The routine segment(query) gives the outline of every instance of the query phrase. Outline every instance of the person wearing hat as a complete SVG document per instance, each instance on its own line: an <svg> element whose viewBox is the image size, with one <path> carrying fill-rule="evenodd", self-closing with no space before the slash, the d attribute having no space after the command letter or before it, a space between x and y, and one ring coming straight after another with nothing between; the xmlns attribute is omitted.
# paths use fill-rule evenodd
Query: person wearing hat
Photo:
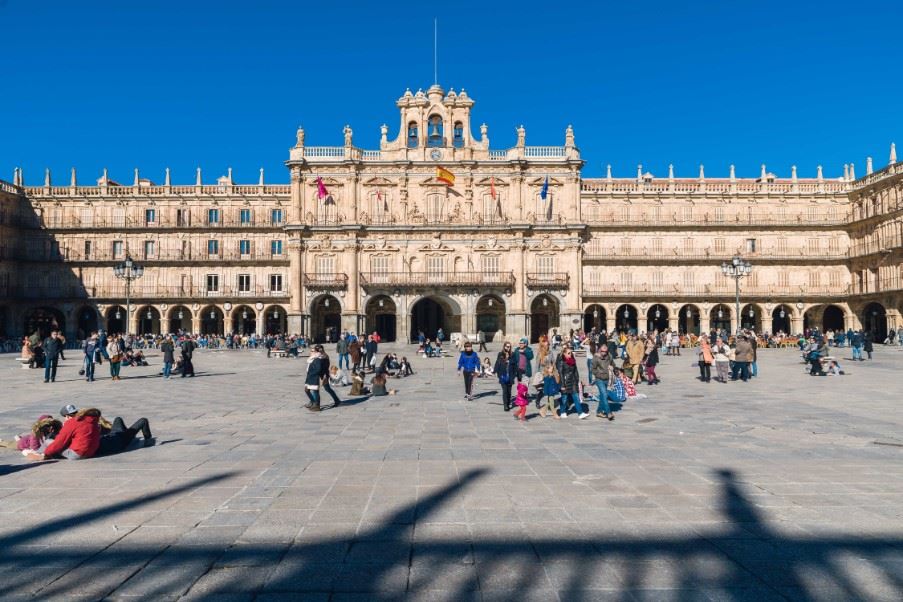
<svg viewBox="0 0 903 602"><path fill-rule="evenodd" d="M753 358L753 349L751 344L745 335L741 333L738 338L735 345L735 358L731 380L737 380L738 376L742 381L747 382L749 378L749 365Z"/></svg>
<svg viewBox="0 0 903 602"><path fill-rule="evenodd" d="M60 413L64 419L62 429L42 454L33 454L29 457L34 460L45 460L60 457L72 460L78 460L93 457L99 448L101 435L100 428L100 411L92 408L79 411L77 407L72 404L68 404L61 409Z"/></svg>

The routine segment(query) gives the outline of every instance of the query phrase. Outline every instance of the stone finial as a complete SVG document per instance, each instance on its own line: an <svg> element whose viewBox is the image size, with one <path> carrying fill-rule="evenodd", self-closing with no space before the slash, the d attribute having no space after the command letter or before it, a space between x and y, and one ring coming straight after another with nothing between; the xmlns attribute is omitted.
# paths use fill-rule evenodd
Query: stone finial
<svg viewBox="0 0 903 602"><path fill-rule="evenodd" d="M137 187L140 185L140 181L139 170L140 169L136 168L134 170L134 186Z"/></svg>
<svg viewBox="0 0 903 602"><path fill-rule="evenodd" d="M522 124L516 128L517 140L516 147L525 147L525 129Z"/></svg>
<svg viewBox="0 0 903 602"><path fill-rule="evenodd" d="M763 164L761 164L760 173L760 180L764 182L767 178L766 166L763 162Z"/></svg>
<svg viewBox="0 0 903 602"><path fill-rule="evenodd" d="M569 124L566 129L565 138L565 146L572 149L575 145L574 131L572 126L573 125Z"/></svg>
<svg viewBox="0 0 903 602"><path fill-rule="evenodd" d="M164 185L167 186L171 186L171 179L170 168L166 167L168 168L165 168L165 172Z"/></svg>
<svg viewBox="0 0 903 602"><path fill-rule="evenodd" d="M48 168L45 169L45 173L44 186L49 188L52 184L51 179L51 170Z"/></svg>
<svg viewBox="0 0 903 602"><path fill-rule="evenodd" d="M348 147L352 146L353 134L352 128L347 124L343 127L344 141L344 146Z"/></svg>
<svg viewBox="0 0 903 602"><path fill-rule="evenodd" d="M74 188L75 187L77 186L77 180L76 169L77 168L73 167L71 169L70 186Z"/></svg>
<svg viewBox="0 0 903 602"><path fill-rule="evenodd" d="M387 142L388 126L385 124L380 125L381 145L383 145L387 144Z"/></svg>
<svg viewBox="0 0 903 602"><path fill-rule="evenodd" d="M855 165L854 163L850 163L849 170L849 176L851 181L855 181L856 180L855 171Z"/></svg>
<svg viewBox="0 0 903 602"><path fill-rule="evenodd" d="M264 186L264 168L261 167L259 170L259 178L258 185L260 186Z"/></svg>
<svg viewBox="0 0 903 602"><path fill-rule="evenodd" d="M847 181L851 178L849 178L850 175L849 164L844 164L843 180Z"/></svg>
<svg viewBox="0 0 903 602"><path fill-rule="evenodd" d="M705 178L704 169L704 165L700 163L699 176L699 180L704 182Z"/></svg>
<svg viewBox="0 0 903 602"><path fill-rule="evenodd" d="M612 180L612 167L609 163L606 167L606 179L611 180Z"/></svg>
<svg viewBox="0 0 903 602"><path fill-rule="evenodd" d="M108 186L109 181L108 170L105 166L102 171L102 175L100 179L98 180L98 184L102 186Z"/></svg>
<svg viewBox="0 0 903 602"><path fill-rule="evenodd" d="M897 158L895 145L892 141L890 149L889 163L891 164L895 164L897 162Z"/></svg>
<svg viewBox="0 0 903 602"><path fill-rule="evenodd" d="M819 181L823 181L823 169L822 165L818 165L817 168L817 180Z"/></svg>
<svg viewBox="0 0 903 602"><path fill-rule="evenodd" d="M14 170L13 183L17 186L22 186L22 173L21 168L17 167Z"/></svg>
<svg viewBox="0 0 903 602"><path fill-rule="evenodd" d="M296 132L296 148L301 148L304 146L305 134L303 127L299 126Z"/></svg>
<svg viewBox="0 0 903 602"><path fill-rule="evenodd" d="M227 171L227 180L229 185L232 185L233 181L232 174L232 168L228 166Z"/></svg>
<svg viewBox="0 0 903 602"><path fill-rule="evenodd" d="M673 164L669 164L668 177L669 181L674 179L674 168Z"/></svg>
<svg viewBox="0 0 903 602"><path fill-rule="evenodd" d="M480 129L481 139L484 142L488 142L488 126L485 122L480 125Z"/></svg>
<svg viewBox="0 0 903 602"><path fill-rule="evenodd" d="M197 166L196 171L196 181L195 185L197 186L201 186L202 184L202 175L201 168Z"/></svg>
<svg viewBox="0 0 903 602"><path fill-rule="evenodd" d="M866 174L868 175L873 173L873 161L871 156L867 157L866 170Z"/></svg>
<svg viewBox="0 0 903 602"><path fill-rule="evenodd" d="M735 165L731 163L730 168L730 173L729 177L732 182L736 179L735 169Z"/></svg>
<svg viewBox="0 0 903 602"><path fill-rule="evenodd" d="M797 172L797 167L796 165L792 165L791 170L791 177L794 182L798 181Z"/></svg>
<svg viewBox="0 0 903 602"><path fill-rule="evenodd" d="M638 181L642 180L642 164L638 164L637 169L637 179Z"/></svg>

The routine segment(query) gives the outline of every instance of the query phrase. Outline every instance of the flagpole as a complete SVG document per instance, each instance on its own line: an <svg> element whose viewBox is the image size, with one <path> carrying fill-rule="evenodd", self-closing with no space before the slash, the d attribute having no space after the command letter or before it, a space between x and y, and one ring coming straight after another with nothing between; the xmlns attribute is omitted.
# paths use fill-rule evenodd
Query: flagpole
<svg viewBox="0 0 903 602"><path fill-rule="evenodd" d="M437 23L438 19L434 17L434 84L438 86L438 70L437 47Z"/></svg>

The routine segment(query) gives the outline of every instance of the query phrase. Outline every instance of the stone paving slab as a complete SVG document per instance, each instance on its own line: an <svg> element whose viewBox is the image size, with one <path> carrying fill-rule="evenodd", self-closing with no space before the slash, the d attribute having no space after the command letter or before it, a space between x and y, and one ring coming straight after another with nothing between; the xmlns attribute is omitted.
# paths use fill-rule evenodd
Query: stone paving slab
<svg viewBox="0 0 903 602"><path fill-rule="evenodd" d="M100 407L107 417L150 418L157 445L90 461L31 464L15 453L0 449L0 599L437 600L725 600L903 599L903 387L899 383L903 352L878 346L874 362L846 363L847 377L809 378L792 350L761 350L760 377L748 383L699 383L690 355L662 358L663 385L638 387L649 398L625 402L614 421L541 419L532 407L524 425L502 411L496 382L478 378L476 400L467 403L452 358L414 360L415 376L390 382L399 395L352 402L314 415L302 409L304 360L272 359L257 351L202 351L197 354L197 379L159 379L159 355L150 353L151 367L123 369L123 381L111 382L103 365L94 384L78 379L76 361L62 362L57 383L44 385L38 371L21 370L11 356L0 356L0 437L25 431L40 413L56 413L64 403Z"/></svg>

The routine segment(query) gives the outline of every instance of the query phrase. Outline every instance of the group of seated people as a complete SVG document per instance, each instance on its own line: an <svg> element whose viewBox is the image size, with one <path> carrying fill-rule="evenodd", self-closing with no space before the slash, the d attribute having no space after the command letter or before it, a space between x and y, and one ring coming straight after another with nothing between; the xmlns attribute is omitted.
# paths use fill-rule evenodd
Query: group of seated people
<svg viewBox="0 0 903 602"><path fill-rule="evenodd" d="M442 357L442 343L440 339L430 340L428 339L419 345L417 352L418 354L422 354L424 358Z"/></svg>
<svg viewBox="0 0 903 602"><path fill-rule="evenodd" d="M378 396L395 395L398 390L387 388L388 377L393 375L389 373L385 367L381 365L376 367L369 387L365 384L363 371L352 370L350 377L335 364L329 367L329 384L334 387L351 386L350 396ZM398 378L413 374L409 364L405 357L396 366L394 376Z"/></svg>
<svg viewBox="0 0 903 602"><path fill-rule="evenodd" d="M836 358L830 357L829 349L826 338L820 335L809 336L808 343L801 344L801 353L803 361L810 366L809 374L815 376L835 376L844 375L844 372Z"/></svg>
<svg viewBox="0 0 903 602"><path fill-rule="evenodd" d="M31 460L40 461L60 458L74 460L86 459L97 456L111 455L125 451L140 431L145 446L152 445L153 441L147 418L140 418L131 427L126 427L124 420L119 416L111 423L104 419L100 411L95 408L79 409L71 403L60 409L62 421L46 414L40 416L29 432L16 435L13 441L0 441L0 447L19 450L23 455Z"/></svg>

